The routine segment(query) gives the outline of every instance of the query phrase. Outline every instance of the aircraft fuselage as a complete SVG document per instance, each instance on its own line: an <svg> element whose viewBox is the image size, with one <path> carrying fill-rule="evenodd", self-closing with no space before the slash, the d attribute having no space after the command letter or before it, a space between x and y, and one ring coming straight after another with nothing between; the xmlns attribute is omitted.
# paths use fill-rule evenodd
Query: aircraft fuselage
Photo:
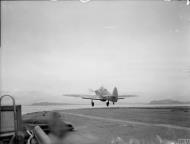
<svg viewBox="0 0 190 144"><path fill-rule="evenodd" d="M95 90L95 94L102 100L99 100L103 102L108 101L109 103L109 101L113 102L113 103L118 101L118 95L116 87L113 92L113 94L112 94L106 89L102 87L101 87L97 90Z"/></svg>

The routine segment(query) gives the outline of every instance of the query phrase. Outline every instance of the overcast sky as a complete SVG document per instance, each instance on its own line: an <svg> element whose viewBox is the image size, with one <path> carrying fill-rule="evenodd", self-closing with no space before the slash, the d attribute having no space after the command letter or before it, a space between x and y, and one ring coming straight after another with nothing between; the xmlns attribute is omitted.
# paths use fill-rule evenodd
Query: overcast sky
<svg viewBox="0 0 190 144"><path fill-rule="evenodd" d="M1 10L1 32L2 38L1 61L1 70L2 90L9 91L40 91L50 93L54 93L58 95L62 93L88 93L89 88L96 89L102 85L112 92L113 87L117 86L120 93L125 94L131 93L140 95L140 97L131 100L140 101L148 101L154 99L163 99L170 98L180 100L186 100L190 101L190 7L186 5L186 2L142 1L110 1L93 1L86 3L75 1L50 2L46 1L36 2L22 1L18 2L2 1Z"/></svg>

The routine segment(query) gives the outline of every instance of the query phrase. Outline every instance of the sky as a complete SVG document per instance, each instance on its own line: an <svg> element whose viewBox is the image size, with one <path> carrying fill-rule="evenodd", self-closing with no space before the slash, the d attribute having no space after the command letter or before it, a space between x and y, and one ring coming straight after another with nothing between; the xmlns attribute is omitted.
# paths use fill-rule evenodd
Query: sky
<svg viewBox="0 0 190 144"><path fill-rule="evenodd" d="M113 87L117 86L120 94L135 94L140 95L136 98L130 98L128 102L145 102L156 99L173 99L177 100L190 101L190 14L190 10L185 1L180 2L156 1L91 1L87 3L83 3L77 1L15 1L1 1L1 34L2 38L1 53L1 90L12 92L41 92L54 94L54 98L59 96L64 93L87 94L89 88L96 89L103 86L112 91Z"/></svg>

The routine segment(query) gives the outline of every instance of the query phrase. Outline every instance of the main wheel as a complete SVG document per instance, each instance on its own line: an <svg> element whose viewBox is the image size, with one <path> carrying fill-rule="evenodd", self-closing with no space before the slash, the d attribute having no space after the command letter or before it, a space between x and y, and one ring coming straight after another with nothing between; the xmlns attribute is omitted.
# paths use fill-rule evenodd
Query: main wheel
<svg viewBox="0 0 190 144"><path fill-rule="evenodd" d="M107 107L109 106L109 101L106 103Z"/></svg>
<svg viewBox="0 0 190 144"><path fill-rule="evenodd" d="M94 102L92 100L91 104L93 108L94 106Z"/></svg>

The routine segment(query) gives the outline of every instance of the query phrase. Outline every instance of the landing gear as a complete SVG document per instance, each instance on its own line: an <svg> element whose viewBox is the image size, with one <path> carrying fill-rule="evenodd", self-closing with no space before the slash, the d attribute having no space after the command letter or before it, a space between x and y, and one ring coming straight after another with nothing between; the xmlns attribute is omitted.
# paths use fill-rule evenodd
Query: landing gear
<svg viewBox="0 0 190 144"><path fill-rule="evenodd" d="M94 102L92 100L91 103L92 107L94 107Z"/></svg>
<svg viewBox="0 0 190 144"><path fill-rule="evenodd" d="M109 107L109 101L106 102L107 107Z"/></svg>

